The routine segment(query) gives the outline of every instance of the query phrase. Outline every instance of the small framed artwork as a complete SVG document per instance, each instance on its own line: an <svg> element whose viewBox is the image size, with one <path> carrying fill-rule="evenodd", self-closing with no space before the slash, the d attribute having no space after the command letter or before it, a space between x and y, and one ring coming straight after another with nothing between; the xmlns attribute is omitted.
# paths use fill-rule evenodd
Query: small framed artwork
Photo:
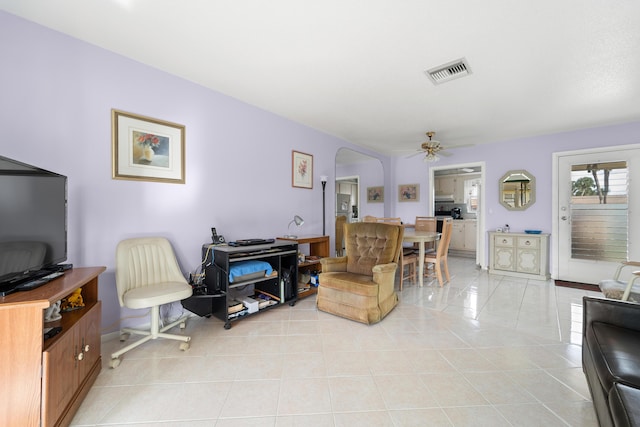
<svg viewBox="0 0 640 427"><path fill-rule="evenodd" d="M296 151L292 151L292 186L295 187L311 189L313 188L313 155Z"/></svg>
<svg viewBox="0 0 640 427"><path fill-rule="evenodd" d="M185 184L185 126L178 124L112 109L112 178L119 179L176 183Z"/></svg>
<svg viewBox="0 0 640 427"><path fill-rule="evenodd" d="M367 187L367 202L372 203L380 203L384 202L384 187L382 186L377 186L373 187Z"/></svg>
<svg viewBox="0 0 640 427"><path fill-rule="evenodd" d="M414 202L419 201L419 184L406 184L402 185L399 185L398 190L398 198L399 202L406 202L410 201Z"/></svg>

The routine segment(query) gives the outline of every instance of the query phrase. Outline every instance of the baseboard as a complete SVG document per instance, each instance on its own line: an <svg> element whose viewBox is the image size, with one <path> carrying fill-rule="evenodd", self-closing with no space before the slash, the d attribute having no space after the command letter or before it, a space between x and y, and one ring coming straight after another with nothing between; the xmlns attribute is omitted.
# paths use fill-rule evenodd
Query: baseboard
<svg viewBox="0 0 640 427"><path fill-rule="evenodd" d="M556 286L572 288L577 289L587 290L589 291L600 292L600 289L598 285L581 283L577 282L573 282L560 280L555 280L555 284Z"/></svg>

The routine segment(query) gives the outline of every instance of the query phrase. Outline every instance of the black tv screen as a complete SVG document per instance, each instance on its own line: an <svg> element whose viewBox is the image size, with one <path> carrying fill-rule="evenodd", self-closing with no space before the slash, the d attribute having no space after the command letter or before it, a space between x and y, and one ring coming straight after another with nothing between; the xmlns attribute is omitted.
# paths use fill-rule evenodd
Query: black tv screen
<svg viewBox="0 0 640 427"><path fill-rule="evenodd" d="M0 156L0 286L29 279L67 259L67 177Z"/></svg>

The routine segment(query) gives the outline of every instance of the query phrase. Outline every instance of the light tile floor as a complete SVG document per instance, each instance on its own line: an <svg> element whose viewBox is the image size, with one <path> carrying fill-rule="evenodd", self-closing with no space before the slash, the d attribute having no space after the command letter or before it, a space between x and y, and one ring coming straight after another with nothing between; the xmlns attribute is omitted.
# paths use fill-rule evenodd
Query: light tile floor
<svg viewBox="0 0 640 427"><path fill-rule="evenodd" d="M124 355L118 369L108 368L109 354L121 345L117 339L103 343L103 370L73 420L72 426L279 426L598 426L581 365L582 296L600 293L557 287L553 283L491 275L475 267L473 260L450 257L451 282L441 288L432 282L422 288L405 282L399 305L379 324L368 326L317 311L312 297L241 320L225 331L222 320L196 317L189 320L185 333L192 335L191 348L185 352L180 351L178 342L163 340L152 341Z"/></svg>

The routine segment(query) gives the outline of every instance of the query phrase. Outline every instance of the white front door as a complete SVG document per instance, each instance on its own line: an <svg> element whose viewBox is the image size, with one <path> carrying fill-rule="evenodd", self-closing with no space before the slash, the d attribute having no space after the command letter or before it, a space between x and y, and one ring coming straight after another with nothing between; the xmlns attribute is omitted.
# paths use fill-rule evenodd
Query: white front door
<svg viewBox="0 0 640 427"><path fill-rule="evenodd" d="M554 154L554 170L557 193L554 198L554 269L554 278L566 281L595 284L606 278L611 278L619 262L640 259L640 221L634 218L640 211L640 197L634 196L640 189L640 145L634 145Z"/></svg>

